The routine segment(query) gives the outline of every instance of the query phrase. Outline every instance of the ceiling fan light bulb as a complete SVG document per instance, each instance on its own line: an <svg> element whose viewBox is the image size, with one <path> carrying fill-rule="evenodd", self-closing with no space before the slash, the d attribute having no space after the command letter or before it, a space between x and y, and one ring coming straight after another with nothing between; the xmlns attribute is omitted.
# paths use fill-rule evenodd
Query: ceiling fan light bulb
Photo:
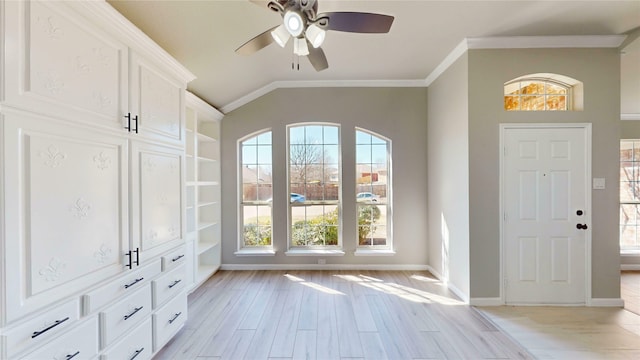
<svg viewBox="0 0 640 360"><path fill-rule="evenodd" d="M294 41L294 54L298 55L299 56L307 56L309 53L307 42L305 38L295 38Z"/></svg>
<svg viewBox="0 0 640 360"><path fill-rule="evenodd" d="M288 41L290 37L288 30L286 29L284 25L281 25L271 32L271 34L275 41L280 47L284 47Z"/></svg>
<svg viewBox="0 0 640 360"><path fill-rule="evenodd" d="M304 25L302 16L298 12L292 11L287 11L284 16L284 21L283 23L287 31L294 37L298 37L302 33L304 29Z"/></svg>
<svg viewBox="0 0 640 360"><path fill-rule="evenodd" d="M326 33L327 32L314 24L311 24L307 29L305 33L306 36L309 41L314 48L317 48L321 46L324 41Z"/></svg>

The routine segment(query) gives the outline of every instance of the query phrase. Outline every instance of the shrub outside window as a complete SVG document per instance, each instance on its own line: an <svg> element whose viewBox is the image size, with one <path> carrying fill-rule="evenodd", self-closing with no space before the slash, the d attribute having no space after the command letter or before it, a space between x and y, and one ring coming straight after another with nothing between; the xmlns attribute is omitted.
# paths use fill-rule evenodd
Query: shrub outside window
<svg viewBox="0 0 640 360"><path fill-rule="evenodd" d="M508 111L565 111L569 110L570 104L570 86L557 81L533 79L526 78L515 81L506 83L504 87L504 109Z"/></svg>

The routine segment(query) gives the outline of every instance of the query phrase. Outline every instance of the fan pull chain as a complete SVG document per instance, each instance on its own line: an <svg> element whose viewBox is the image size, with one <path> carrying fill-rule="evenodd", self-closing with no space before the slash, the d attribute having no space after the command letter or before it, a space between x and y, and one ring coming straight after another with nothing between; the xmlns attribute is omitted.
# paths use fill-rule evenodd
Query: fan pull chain
<svg viewBox="0 0 640 360"><path fill-rule="evenodd" d="M297 68L298 72L300 70L299 57L294 54L292 54L292 70L296 70Z"/></svg>

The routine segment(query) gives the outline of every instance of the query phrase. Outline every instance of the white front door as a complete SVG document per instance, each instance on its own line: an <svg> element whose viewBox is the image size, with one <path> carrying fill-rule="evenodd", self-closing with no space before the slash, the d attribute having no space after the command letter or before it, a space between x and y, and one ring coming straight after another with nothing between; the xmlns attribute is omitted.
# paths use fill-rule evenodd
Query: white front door
<svg viewBox="0 0 640 360"><path fill-rule="evenodd" d="M504 291L506 304L584 304L587 298L589 252L590 216L588 193L588 162L590 158L590 130L587 125L550 126L530 124L531 125L502 126L502 139L504 147L502 154L503 238Z"/></svg>

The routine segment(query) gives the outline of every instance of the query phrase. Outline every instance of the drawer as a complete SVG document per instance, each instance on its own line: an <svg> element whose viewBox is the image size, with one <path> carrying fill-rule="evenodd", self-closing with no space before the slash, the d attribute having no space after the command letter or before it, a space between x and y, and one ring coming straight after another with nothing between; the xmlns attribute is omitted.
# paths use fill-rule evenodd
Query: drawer
<svg viewBox="0 0 640 360"><path fill-rule="evenodd" d="M71 301L64 303L46 310L46 312L29 320L22 322L19 326L9 329L2 335L6 347L7 357L12 359L15 354L27 349L32 349L41 345L61 334L73 326L75 322L79 319L80 311L80 300L77 298Z"/></svg>
<svg viewBox="0 0 640 360"><path fill-rule="evenodd" d="M130 295L115 304L100 312L100 320L101 348L104 349L126 332L134 327L146 318L151 312L151 286L148 282L143 288L139 289Z"/></svg>
<svg viewBox="0 0 640 360"><path fill-rule="evenodd" d="M127 360L131 359L142 360L151 359L153 353L152 346L152 321L149 316L142 324L131 331L120 341L116 343L103 353L101 360Z"/></svg>
<svg viewBox="0 0 640 360"><path fill-rule="evenodd" d="M154 352L155 352L162 348L175 334L184 324L187 319L187 296L186 292L183 292L170 301L160 309L153 315L154 337Z"/></svg>
<svg viewBox="0 0 640 360"><path fill-rule="evenodd" d="M75 327L71 330L37 350L22 358L26 360L35 359L72 359L76 360L85 359L94 359L98 353L98 316L92 318Z"/></svg>
<svg viewBox="0 0 640 360"><path fill-rule="evenodd" d="M152 281L153 295L153 307L155 309L174 296L180 294L185 287L186 283L185 279L186 275L185 265L183 264L170 271L158 278Z"/></svg>
<svg viewBox="0 0 640 360"><path fill-rule="evenodd" d="M111 303L120 299L147 284L149 280L161 273L161 262L158 260L152 263L118 277L117 279L90 292L83 296L83 314L88 315Z"/></svg>
<svg viewBox="0 0 640 360"><path fill-rule="evenodd" d="M186 254L186 247L183 245L170 252L162 257L162 266L163 272L174 268L184 263L185 263L187 257Z"/></svg>

